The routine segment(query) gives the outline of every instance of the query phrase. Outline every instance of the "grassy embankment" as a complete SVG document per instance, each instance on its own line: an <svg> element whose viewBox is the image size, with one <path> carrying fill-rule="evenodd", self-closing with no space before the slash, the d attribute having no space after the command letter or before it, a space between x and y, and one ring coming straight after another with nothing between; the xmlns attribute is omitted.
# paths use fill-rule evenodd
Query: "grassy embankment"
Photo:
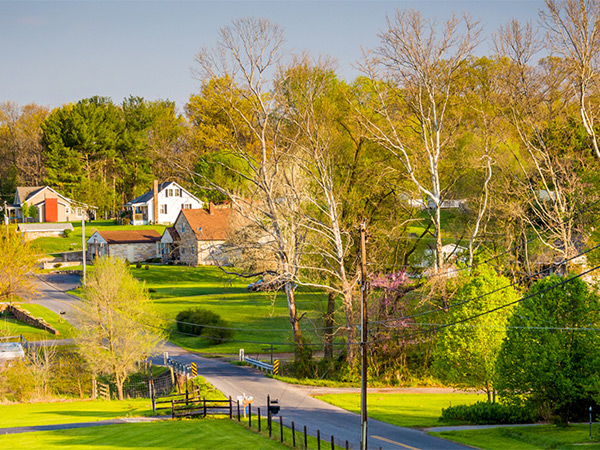
<svg viewBox="0 0 600 450"><path fill-rule="evenodd" d="M397 393L389 394L373 393L367 395L368 413L369 417L385 422L404 427L413 427L422 428L455 424L440 423L441 409L452 405L469 404L485 400L486 396L482 394L456 393L440 394L418 393ZM360 413L360 394L333 394L321 395L316 397L326 402L353 412Z"/></svg>
<svg viewBox="0 0 600 450"><path fill-rule="evenodd" d="M73 337L75 330L71 325L64 321L59 322L59 316L55 313L40 305L27 303L16 303L20 306L31 313L35 317L39 317L44 319L59 331L60 335L55 335L49 332L23 323L11 318L0 319L0 334L8 336L23 335L24 338L31 341L62 339Z"/></svg>
<svg viewBox="0 0 600 450"><path fill-rule="evenodd" d="M430 434L486 450L573 450L577 449L600 450L600 432L596 423L593 427L592 439L589 438L589 426L584 424L577 424L565 428L552 425L544 425L532 427L511 427L443 432Z"/></svg>

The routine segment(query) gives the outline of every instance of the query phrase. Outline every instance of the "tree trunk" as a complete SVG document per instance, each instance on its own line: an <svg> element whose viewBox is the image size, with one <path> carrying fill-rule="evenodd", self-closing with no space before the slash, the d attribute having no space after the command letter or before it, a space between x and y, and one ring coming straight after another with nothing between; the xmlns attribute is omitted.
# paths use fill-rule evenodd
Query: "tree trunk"
<svg viewBox="0 0 600 450"><path fill-rule="evenodd" d="M325 329L324 352L324 358L327 360L331 360L333 357L333 337L334 320L335 302L336 294L333 292L329 292L328 296L327 311L325 319Z"/></svg>
<svg viewBox="0 0 600 450"><path fill-rule="evenodd" d="M294 343L297 345L295 350L297 353L298 348L302 346L302 337L299 322L295 301L294 286L292 281L286 281L285 286L285 291L288 303L288 307L293 334Z"/></svg>

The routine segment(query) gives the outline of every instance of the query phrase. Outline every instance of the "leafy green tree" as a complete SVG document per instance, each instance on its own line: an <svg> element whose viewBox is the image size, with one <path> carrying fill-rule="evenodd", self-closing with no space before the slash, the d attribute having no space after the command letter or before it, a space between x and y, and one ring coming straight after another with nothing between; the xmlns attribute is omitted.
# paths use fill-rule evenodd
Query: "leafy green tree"
<svg viewBox="0 0 600 450"><path fill-rule="evenodd" d="M16 233L4 227L0 227L0 301L11 301L14 297L18 296L24 299L37 294L32 275L39 271L37 257L34 249L29 242L22 242L21 237Z"/></svg>
<svg viewBox="0 0 600 450"><path fill-rule="evenodd" d="M102 257L95 260L95 269L84 288L82 294L82 306L77 311L79 334L76 340L80 354L85 358L93 373L110 374L114 375L119 399L123 400L123 385L128 375L135 371L139 362L158 352L162 334L160 320L155 318L153 306L146 289L130 273L125 263L112 257Z"/></svg>
<svg viewBox="0 0 600 450"><path fill-rule="evenodd" d="M437 376L444 381L454 386L465 389L482 390L487 393L489 403L495 400L496 386L496 360L503 340L506 334L505 327L511 313L510 308L503 308L493 313L480 316L475 319L443 329L438 336L435 347L433 369ZM513 287L503 288L510 285L510 281L505 277L498 274L495 269L487 265L480 265L467 277L459 288L453 300L454 305L446 316L447 323L459 322L480 313L517 300L517 293Z"/></svg>
<svg viewBox="0 0 600 450"><path fill-rule="evenodd" d="M539 410L544 417L558 416L564 424L570 419L585 417L585 412L598 395L600 386L600 337L597 332L585 329L597 327L600 319L600 301L597 294L589 289L586 283L580 279L574 279L559 286L553 287L567 278L551 276L534 283L528 294L538 294L519 303L510 319L506 338L499 353L497 365L498 379L498 390L501 397L512 403L528 405Z"/></svg>

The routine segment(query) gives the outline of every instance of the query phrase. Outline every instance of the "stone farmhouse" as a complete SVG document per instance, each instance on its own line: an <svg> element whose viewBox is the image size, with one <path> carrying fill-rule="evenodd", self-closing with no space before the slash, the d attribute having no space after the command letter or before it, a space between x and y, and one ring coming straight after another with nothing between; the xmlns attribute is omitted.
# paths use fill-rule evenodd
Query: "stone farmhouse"
<svg viewBox="0 0 600 450"><path fill-rule="evenodd" d="M236 212L230 207L217 207L211 202L208 209L183 209L179 214L172 228L165 230L161 240L161 254L166 255L173 255L170 259L192 266L203 265L229 265L227 254L223 248L229 235L235 227Z"/></svg>
<svg viewBox="0 0 600 450"><path fill-rule="evenodd" d="M192 194L175 182L171 182L159 183L155 180L153 184L153 188L144 194L130 201L123 206L131 213L131 224L136 225L159 224L173 224L178 216L180 211L186 209L195 209L204 207L204 203Z"/></svg>
<svg viewBox="0 0 600 450"><path fill-rule="evenodd" d="M158 244L162 236L156 230L102 230L93 233L87 242L87 259L91 261L95 258L107 255L111 256L132 262L142 261L159 256L158 249Z"/></svg>

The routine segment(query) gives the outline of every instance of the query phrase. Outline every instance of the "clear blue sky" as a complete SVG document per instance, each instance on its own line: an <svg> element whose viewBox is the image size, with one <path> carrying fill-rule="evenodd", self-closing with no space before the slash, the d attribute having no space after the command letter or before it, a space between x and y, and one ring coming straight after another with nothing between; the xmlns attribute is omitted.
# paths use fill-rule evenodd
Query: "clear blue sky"
<svg viewBox="0 0 600 450"><path fill-rule="evenodd" d="M333 56L339 61L339 75L352 80L358 73L352 66L361 56L361 46L366 48L378 46L378 34L385 26L386 15L392 15L396 9L409 8L420 9L424 15L442 20L454 13L467 12L483 21L486 37L513 17L524 21L537 19L544 0L408 1L333 0L327 1L191 1L84 1L10 1L0 0L0 102L12 101L22 105L32 102L53 107L95 95L108 96L118 103L131 94L151 100L162 98L173 100L181 111L190 94L198 91L198 82L190 75L195 55L202 46L211 46L215 43L218 29L236 18L248 16L265 17L280 24L285 30L287 49ZM489 42L483 44L479 53L489 53Z"/></svg>

